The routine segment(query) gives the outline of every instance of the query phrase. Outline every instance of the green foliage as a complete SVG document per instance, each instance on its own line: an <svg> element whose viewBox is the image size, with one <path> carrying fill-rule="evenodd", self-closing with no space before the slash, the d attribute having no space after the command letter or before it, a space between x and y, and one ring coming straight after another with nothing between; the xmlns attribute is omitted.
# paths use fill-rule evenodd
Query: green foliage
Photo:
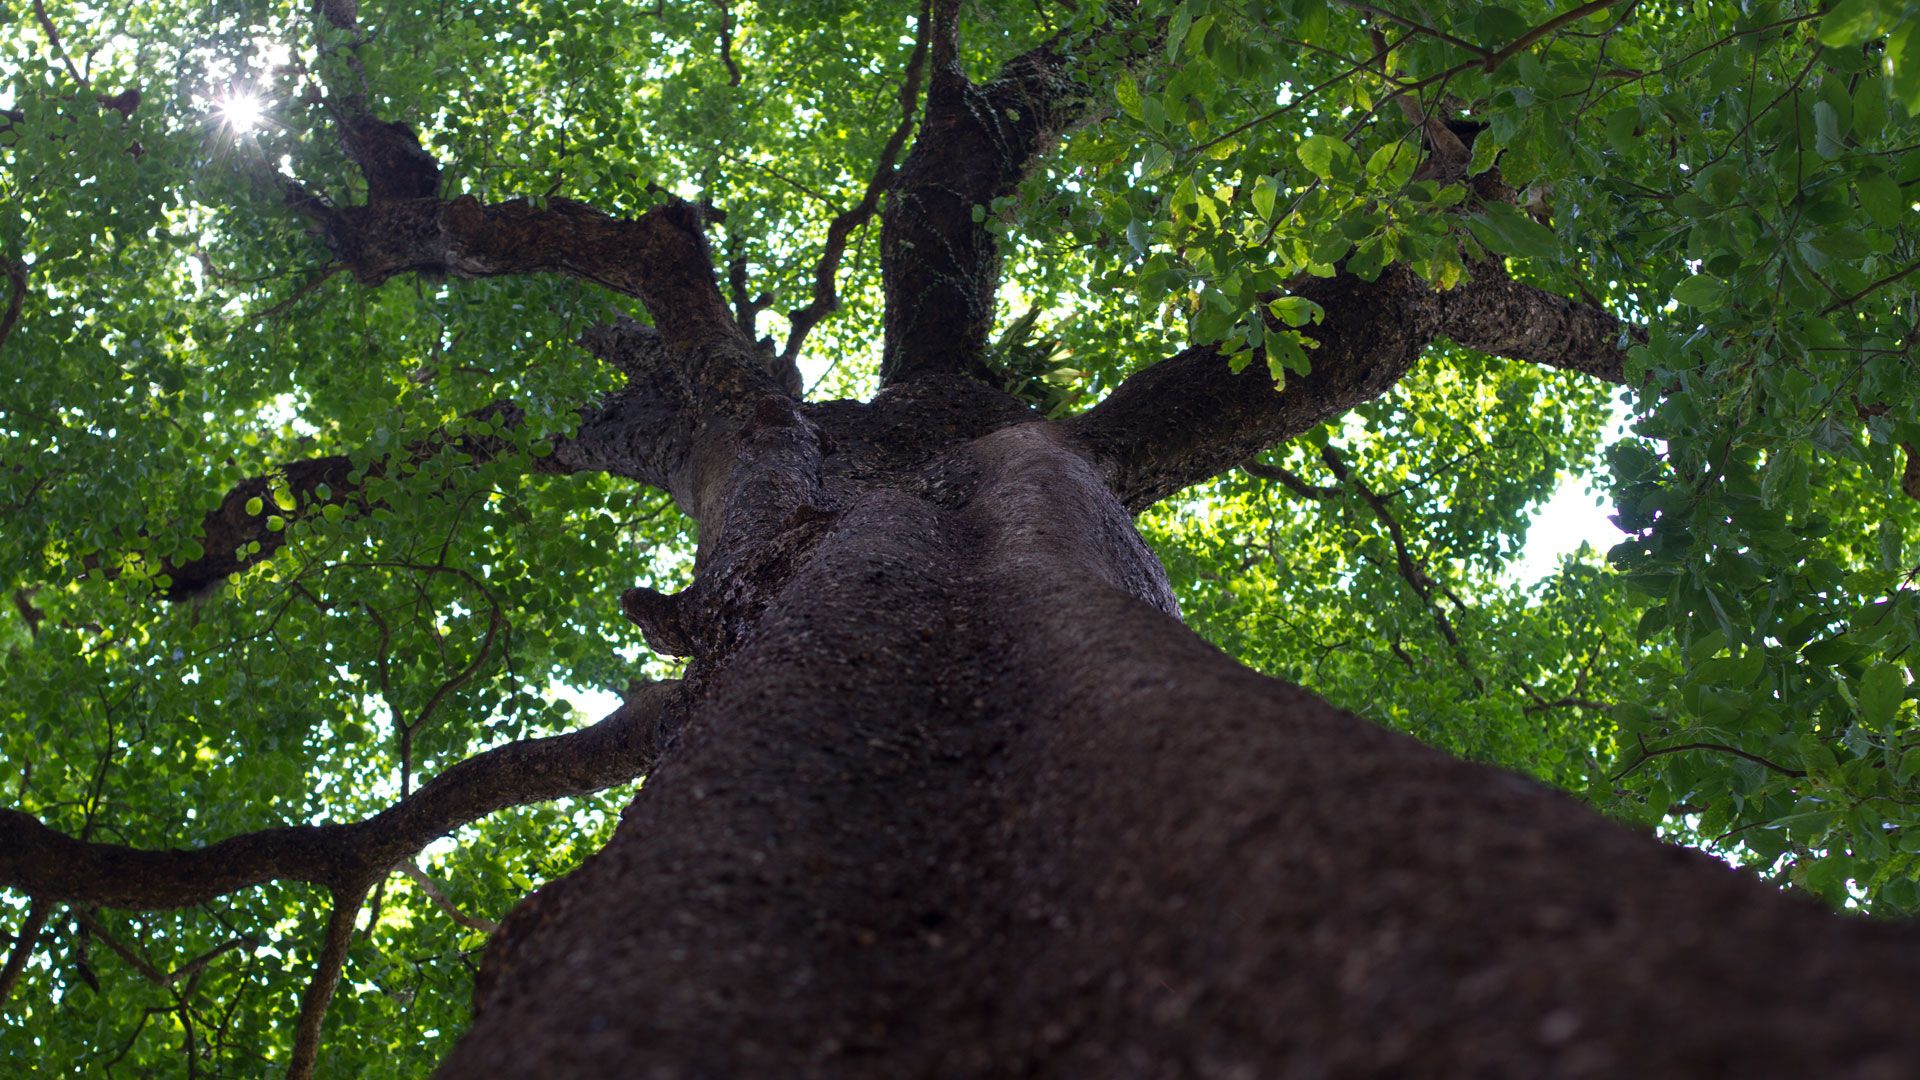
<svg viewBox="0 0 1920 1080"><path fill-rule="evenodd" d="M1267 456L1309 489L1232 474L1145 517L1195 626L1241 658L1432 743L1534 773L1633 820L1836 902L1894 914L1920 909L1920 722L1912 688L1920 634L1920 505L1900 491L1920 430L1914 350L1920 314L1920 6L1904 1L1615 4L1526 42L1569 5L1383 2L1426 30L1389 23L1383 59L1362 15L1324 0L1149 0L1145 32L1101 39L1078 72L1106 118L1071 135L1018 195L980 213L1005 240L1008 327L995 358L1011 389L1052 412L1072 411L1191 341L1221 341L1279 381L1312 370L1307 331L1325 314L1283 293L1298 275L1373 274L1398 261L1445 288L1479 258L1648 326L1632 357L1629 429L1610 449L1611 387L1445 347L1390 395ZM443 766L493 744L582 722L551 687L615 688L661 666L616 611L620 587L684 583L692 537L663 498L598 479L529 477L527 464L612 377L572 342L621 307L594 287L559 278L350 284L280 200L279 167L343 202L360 195L314 87L358 86L445 162L449 191L491 200L562 195L632 214L656 184L725 208L714 251L777 299L762 332L804 301L828 220L855 201L894 122L917 3L735 5L736 87L718 51L721 9L709 4L366 4L360 61L294 3L45 5L61 46L14 0L0 59L0 260L25 267L22 319L0 348L0 584L13 600L0 624L0 778L22 808L75 835L137 845L196 844L271 824L364 818ZM188 1036L208 1073L264 1075L281 1060L326 907L310 888L279 884L162 916L56 912L0 1038L7 1060L142 1075L179 1073ZM419 1076L461 1028L478 936L396 876L334 1002L323 1075ZM237 480L325 452L350 454L378 508L364 515L302 505L284 486L246 509L279 518L288 544L218 592L178 606L153 601L159 562L201 554L198 521ZM461 911L492 917L596 847L625 793L490 817L422 862ZM1508 574L1535 508L1567 473L1604 475L1628 542L1530 583ZM871 388L880 320L876 228L854 235L839 285L844 308L811 336L805 363L824 396ZM1422 176L1423 140L1391 99L1396 91L1478 126L1467 172L1496 166L1521 207L1470 201L1464 184ZM966 4L968 67L977 77L1059 27L1068 5ZM528 412L508 454L476 467L451 448L416 461L406 447L503 397ZM239 938L191 979L159 987L104 942L108 935L163 973ZM265 126L237 132L218 109L243 92L264 102ZM143 100L126 116L98 100L132 86ZM420 725L403 765L400 723Z"/></svg>

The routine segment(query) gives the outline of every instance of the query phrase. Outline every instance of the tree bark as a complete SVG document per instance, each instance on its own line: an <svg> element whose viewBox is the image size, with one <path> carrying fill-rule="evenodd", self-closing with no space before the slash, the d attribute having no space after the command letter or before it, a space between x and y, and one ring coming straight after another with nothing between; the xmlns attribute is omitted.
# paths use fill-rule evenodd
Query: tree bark
<svg viewBox="0 0 1920 1080"><path fill-rule="evenodd" d="M815 477L825 520L779 551L780 573L723 648L695 660L680 722L609 847L517 908L494 939L476 988L476 1020L441 1075L702 1076L1905 1076L1920 1068L1920 946L1912 929L1842 920L1710 860L1606 822L1569 798L1507 773L1458 761L1238 666L1181 626L1164 576L1097 463L1070 432L992 408L949 426L953 441L930 450L926 412L955 405L893 392L866 406L809 407L804 421L830 451Z"/></svg>

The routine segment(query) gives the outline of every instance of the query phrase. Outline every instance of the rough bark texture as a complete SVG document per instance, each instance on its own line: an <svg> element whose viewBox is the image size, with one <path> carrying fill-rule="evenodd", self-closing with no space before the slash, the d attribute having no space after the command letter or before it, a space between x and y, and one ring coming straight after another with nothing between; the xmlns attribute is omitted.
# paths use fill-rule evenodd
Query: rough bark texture
<svg viewBox="0 0 1920 1080"><path fill-rule="evenodd" d="M1236 665L1180 626L1162 574L1103 477L1057 428L982 411L979 434L941 452L833 465L816 491L831 522L785 558L779 583L726 651L696 661L687 717L607 850L525 902L506 922L482 969L475 1024L441 1075L1186 1076L1463 1075L1908 1076L1920 1062L1920 946L1911 930L1842 921L1688 852L1636 835L1529 781L1449 758ZM816 412L820 446L842 446L843 418Z"/></svg>

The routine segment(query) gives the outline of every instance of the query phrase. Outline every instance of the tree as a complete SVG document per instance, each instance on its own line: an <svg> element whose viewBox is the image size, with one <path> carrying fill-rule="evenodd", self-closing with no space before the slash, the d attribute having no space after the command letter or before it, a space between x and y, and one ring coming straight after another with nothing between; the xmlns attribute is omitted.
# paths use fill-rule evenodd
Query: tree
<svg viewBox="0 0 1920 1080"><path fill-rule="evenodd" d="M1920 9L1902 0L1746 4L1070 3L519 5L156 5L101 11L29 1L0 46L4 579L11 596L0 747L19 808L0 812L0 874L16 924L0 975L8 1055L104 1073L476 1074L849 1075L1687 1074L1899 1076L1920 1062L1920 951L1908 926L1836 916L1792 892L1893 916L1920 907L1920 760L1913 693L1920 380L1915 380ZM1535 504L1605 456L1622 544L1532 585L1503 578ZM554 686L620 688L621 705L584 728Z"/></svg>

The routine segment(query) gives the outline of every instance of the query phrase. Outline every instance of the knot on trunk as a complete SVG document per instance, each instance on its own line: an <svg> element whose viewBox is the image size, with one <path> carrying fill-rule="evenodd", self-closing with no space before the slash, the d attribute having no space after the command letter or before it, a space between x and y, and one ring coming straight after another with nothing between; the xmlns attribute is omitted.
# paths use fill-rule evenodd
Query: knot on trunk
<svg viewBox="0 0 1920 1080"><path fill-rule="evenodd" d="M685 657L694 655L694 635L692 631L687 593L669 594L645 587L627 589L621 596L621 607L627 618L638 626L650 648L665 655Z"/></svg>
<svg viewBox="0 0 1920 1080"><path fill-rule="evenodd" d="M652 327L622 315L612 323L598 324L586 329L578 340L581 346L631 377L652 376L672 368L672 356L661 334Z"/></svg>

